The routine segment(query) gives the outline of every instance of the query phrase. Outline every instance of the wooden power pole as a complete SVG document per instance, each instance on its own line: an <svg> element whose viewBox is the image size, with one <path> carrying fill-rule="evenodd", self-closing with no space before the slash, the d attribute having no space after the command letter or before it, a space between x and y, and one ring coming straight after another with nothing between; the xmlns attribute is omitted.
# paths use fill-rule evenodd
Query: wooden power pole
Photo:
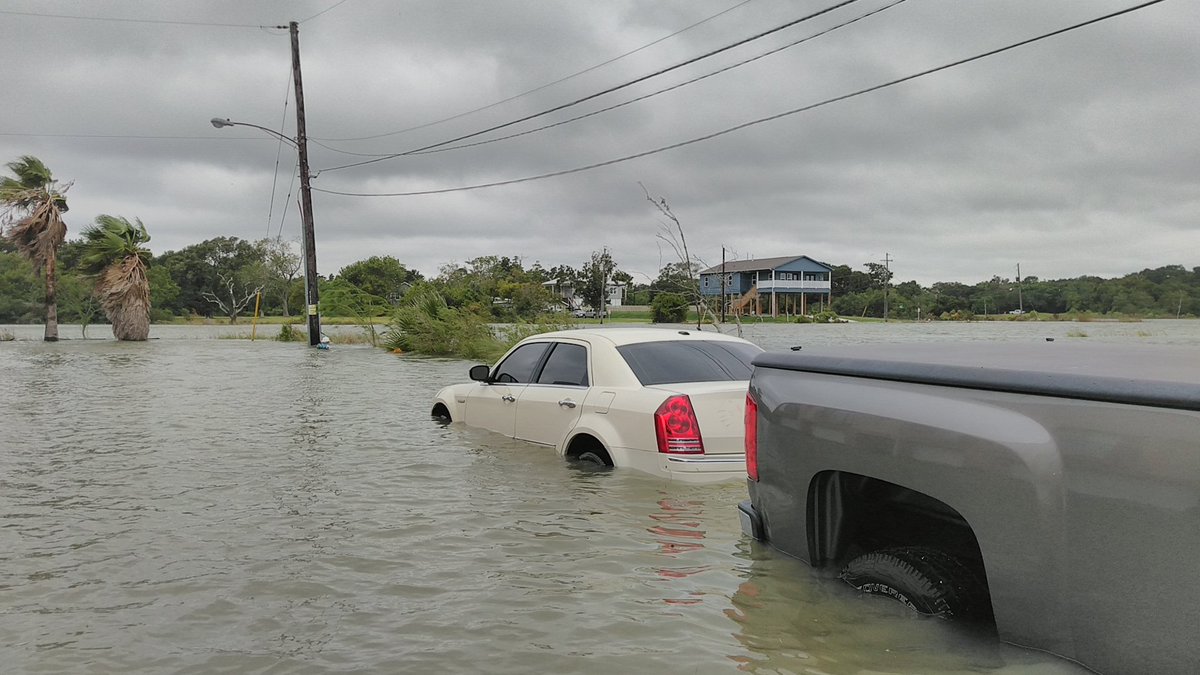
<svg viewBox="0 0 1200 675"><path fill-rule="evenodd" d="M298 148L303 238L306 285L306 307L310 346L319 345L321 337L320 320L318 310L319 299L315 241L306 132L305 112L300 63L298 33L298 23L294 21L289 23L297 119L297 132L296 141Z"/></svg>
<svg viewBox="0 0 1200 675"><path fill-rule="evenodd" d="M884 299L884 313L883 317L884 323L888 321L889 314L888 293L890 285L890 262L895 260L890 258L890 253L885 253L885 257L883 261L885 265L885 276Z"/></svg>

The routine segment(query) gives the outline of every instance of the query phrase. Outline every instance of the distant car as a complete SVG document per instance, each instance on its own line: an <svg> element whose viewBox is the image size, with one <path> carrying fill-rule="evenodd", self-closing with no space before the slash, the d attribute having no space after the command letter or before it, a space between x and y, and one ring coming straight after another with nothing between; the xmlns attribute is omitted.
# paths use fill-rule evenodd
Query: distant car
<svg viewBox="0 0 1200 675"><path fill-rule="evenodd" d="M1023 309L1014 309L1009 311L1008 310L1007 314L1014 315L1021 315L1025 313Z"/></svg>
<svg viewBox="0 0 1200 675"><path fill-rule="evenodd" d="M581 309L573 311L573 316L576 318L607 318L607 311L596 312L595 310L585 310Z"/></svg>
<svg viewBox="0 0 1200 675"><path fill-rule="evenodd" d="M507 436L554 448L560 456L607 466L628 467L675 480L706 482L745 479L744 404L753 358L763 350L746 340L713 332L641 328L554 331L526 338L511 349L494 367L480 364L469 369L472 382L444 387L435 397L431 415L456 423L487 429Z"/></svg>

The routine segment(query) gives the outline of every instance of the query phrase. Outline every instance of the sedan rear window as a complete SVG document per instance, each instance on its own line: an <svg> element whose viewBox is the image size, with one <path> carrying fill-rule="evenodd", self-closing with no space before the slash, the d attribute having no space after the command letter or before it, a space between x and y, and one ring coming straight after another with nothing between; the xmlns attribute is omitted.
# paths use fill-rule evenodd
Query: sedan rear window
<svg viewBox="0 0 1200 675"><path fill-rule="evenodd" d="M586 348L580 345L564 343L558 343L547 359L537 380L541 384L584 386L588 386L587 352Z"/></svg>
<svg viewBox="0 0 1200 675"><path fill-rule="evenodd" d="M673 383L748 380L752 372L751 359L764 350L753 345L737 342L697 341L665 341L623 345L617 349L643 386Z"/></svg>

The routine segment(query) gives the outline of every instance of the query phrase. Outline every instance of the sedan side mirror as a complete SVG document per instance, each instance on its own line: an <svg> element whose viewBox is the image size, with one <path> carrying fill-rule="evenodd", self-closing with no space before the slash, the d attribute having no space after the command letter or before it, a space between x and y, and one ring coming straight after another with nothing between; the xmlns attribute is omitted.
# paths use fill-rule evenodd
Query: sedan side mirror
<svg viewBox="0 0 1200 675"><path fill-rule="evenodd" d="M471 380L483 382L487 382L490 370L489 365L481 365L472 366L468 374Z"/></svg>

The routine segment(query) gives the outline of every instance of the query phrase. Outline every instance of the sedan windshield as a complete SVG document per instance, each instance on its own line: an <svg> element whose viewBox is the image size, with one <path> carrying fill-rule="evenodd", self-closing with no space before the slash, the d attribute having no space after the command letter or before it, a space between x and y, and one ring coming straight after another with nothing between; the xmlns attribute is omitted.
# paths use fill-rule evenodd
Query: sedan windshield
<svg viewBox="0 0 1200 675"><path fill-rule="evenodd" d="M624 345L617 349L643 386L674 383L717 381L749 380L752 371L751 360L763 350L754 345L738 342L710 341L664 341Z"/></svg>

